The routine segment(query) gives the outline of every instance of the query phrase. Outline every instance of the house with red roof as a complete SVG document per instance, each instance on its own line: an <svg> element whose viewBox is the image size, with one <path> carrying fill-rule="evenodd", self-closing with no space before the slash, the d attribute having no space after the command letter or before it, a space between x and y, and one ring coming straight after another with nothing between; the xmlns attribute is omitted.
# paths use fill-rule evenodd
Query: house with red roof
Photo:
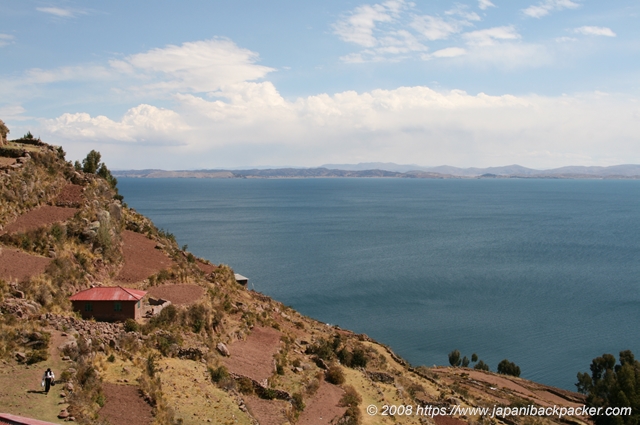
<svg viewBox="0 0 640 425"><path fill-rule="evenodd" d="M117 286L115 287L96 287L84 290L77 293L69 298L72 303L74 311L79 312L83 319L92 319L103 321L123 321L130 318L135 320L143 316L143 311L142 300L148 292Z"/></svg>

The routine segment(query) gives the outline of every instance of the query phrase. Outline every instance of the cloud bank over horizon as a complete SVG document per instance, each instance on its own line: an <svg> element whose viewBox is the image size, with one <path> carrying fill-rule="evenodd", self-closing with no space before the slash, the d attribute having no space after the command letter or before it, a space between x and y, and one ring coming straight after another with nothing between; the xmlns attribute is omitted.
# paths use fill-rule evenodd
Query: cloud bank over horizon
<svg viewBox="0 0 640 425"><path fill-rule="evenodd" d="M592 89L554 95L495 90L470 92L454 87L445 89L436 83L387 85L365 89L309 90L308 94L292 96L281 92L290 68L262 59L264 52L251 50L230 37L210 37L119 53L97 59L24 69L0 80L0 115L13 130L11 136L26 128L49 142L63 145L71 158L80 158L93 147L101 151L112 168L148 168L187 169L271 165L317 166L323 163L385 162L484 167L516 163L533 168L550 168L568 165L609 165L640 162L640 105L638 96L629 93ZM378 3L362 4L349 11L342 11L328 27L327 34L352 52L334 56L341 67L353 67L434 62L448 70L500 69L500 73L518 73L520 69L546 69L562 66L562 56L583 54L596 43L619 38L619 33L604 25L565 25L563 31L543 42L530 36L521 22L538 22L550 16L584 8L584 3L567 0L545 0L514 10L520 23L497 22L488 15L504 7L502 3L482 0L467 5L456 3L438 13L423 13L413 2L391 0ZM78 8L36 7L36 12L64 20L85 18ZM27 105L49 97L55 100L57 114L34 114ZM0 34L0 49L21 40L12 34ZM62 93L72 100L66 107Z"/></svg>

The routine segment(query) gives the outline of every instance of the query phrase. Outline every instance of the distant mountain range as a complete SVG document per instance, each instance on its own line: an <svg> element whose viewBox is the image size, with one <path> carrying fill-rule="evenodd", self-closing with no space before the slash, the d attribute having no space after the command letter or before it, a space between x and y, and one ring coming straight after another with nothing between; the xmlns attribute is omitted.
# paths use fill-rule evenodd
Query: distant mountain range
<svg viewBox="0 0 640 425"><path fill-rule="evenodd" d="M574 179L579 178L640 179L640 165L628 164L605 167L595 166L569 166L546 170L538 170L516 165L482 168L461 168L450 166L424 167L411 164L377 163L341 164L326 164L317 168L285 168L234 170L217 169L213 170L183 170L169 171L156 169L134 170L119 170L111 172L117 177L158 178L290 178L370 177L403 178L564 178Z"/></svg>

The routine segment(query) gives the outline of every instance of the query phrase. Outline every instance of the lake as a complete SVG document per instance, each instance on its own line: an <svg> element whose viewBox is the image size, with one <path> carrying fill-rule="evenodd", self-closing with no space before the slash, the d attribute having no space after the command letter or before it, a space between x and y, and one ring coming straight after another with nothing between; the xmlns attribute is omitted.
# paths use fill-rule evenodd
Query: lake
<svg viewBox="0 0 640 425"><path fill-rule="evenodd" d="M120 178L118 186L128 205L151 218L157 226L174 233L180 245L187 244L190 252L214 262L228 264L251 280L248 285L318 320L372 336L415 365L448 364L447 354L456 348L469 357L474 352L494 370L504 357L519 365L525 378L575 391L576 372L588 370L593 357L630 349L640 356L640 291L640 181L610 180L476 179L466 180L380 179L144 179Z"/></svg>

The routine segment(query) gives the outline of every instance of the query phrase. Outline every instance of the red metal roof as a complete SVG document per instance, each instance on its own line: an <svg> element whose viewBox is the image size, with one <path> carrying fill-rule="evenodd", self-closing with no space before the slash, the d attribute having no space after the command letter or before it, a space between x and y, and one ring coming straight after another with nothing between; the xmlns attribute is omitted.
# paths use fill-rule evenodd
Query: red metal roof
<svg viewBox="0 0 640 425"><path fill-rule="evenodd" d="M19 416L5 413L0 413L0 424L7 424L11 425L15 424L28 425L57 425L57 424L50 422L43 421Z"/></svg>
<svg viewBox="0 0 640 425"><path fill-rule="evenodd" d="M118 286L114 287L97 287L84 290L77 293L69 298L72 301L138 301L146 295L146 291L131 289Z"/></svg>

